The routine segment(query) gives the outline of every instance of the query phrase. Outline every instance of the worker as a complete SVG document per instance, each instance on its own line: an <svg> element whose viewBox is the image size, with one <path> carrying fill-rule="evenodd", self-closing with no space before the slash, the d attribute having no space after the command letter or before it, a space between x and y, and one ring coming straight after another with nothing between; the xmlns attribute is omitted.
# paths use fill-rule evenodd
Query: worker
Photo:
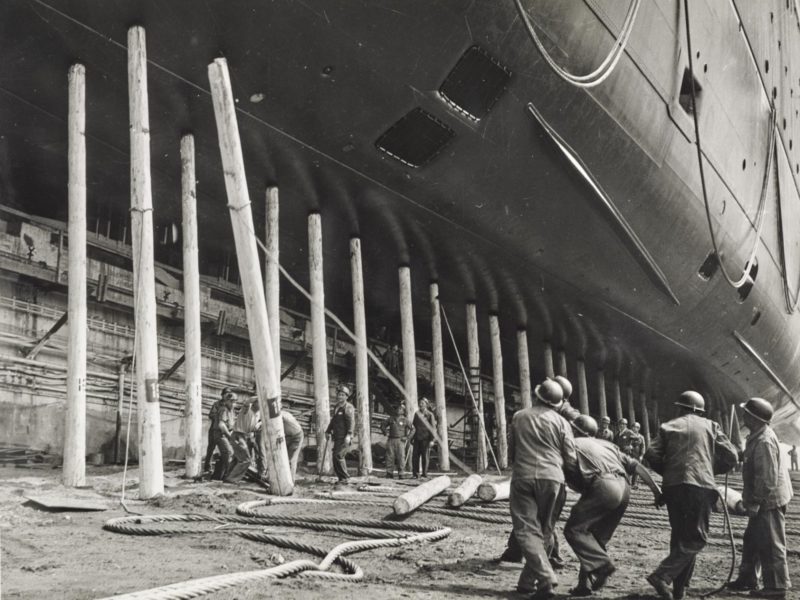
<svg viewBox="0 0 800 600"><path fill-rule="evenodd" d="M564 529L564 535L580 562L577 586L570 591L571 596L587 596L603 587L610 576L616 569L606 549L628 505L630 491L627 476L638 472L653 492L656 505L660 503L660 490L646 469L636 460L622 453L613 442L596 438L598 430L597 422L591 416L581 415L572 422L577 454L577 462L574 470L565 472L566 482L570 487L582 495L572 508Z"/></svg>
<svg viewBox="0 0 800 600"><path fill-rule="evenodd" d="M261 420L260 405L257 397L253 397L240 407L233 427L232 442L234 454L233 460L224 481L228 483L238 483L246 473L252 462L250 447L255 439L256 434L261 428Z"/></svg>
<svg viewBox="0 0 800 600"><path fill-rule="evenodd" d="M333 440L333 465L339 484L349 484L349 474L346 463L346 454L349 449L352 439L355 422L355 408L348 400L350 396L350 389L344 385L340 385L337 389L334 412L326 431L326 435Z"/></svg>
<svg viewBox="0 0 800 600"><path fill-rule="evenodd" d="M203 465L203 472L206 473L211 470L211 460L216 449L217 445L217 431L215 423L218 412L223 403L223 398L225 394L230 389L226 387L223 389L219 399L215 401L209 411L209 421L208 440L206 449L206 453Z"/></svg>
<svg viewBox="0 0 800 600"><path fill-rule="evenodd" d="M636 422L633 425L629 439L628 449L626 453L627 455L637 461L641 461L642 460L646 450L646 445L644 437L640 432L641 428L640 423ZM631 477L631 487L635 490L638 486L638 473L634 472Z"/></svg>
<svg viewBox="0 0 800 600"><path fill-rule="evenodd" d="M707 543L710 514L718 495L714 478L716 465L722 474L737 464L738 454L736 447L729 441L718 424L704 417L705 401L697 391L687 391L682 393L675 404L680 410L680 416L661 425L657 436L645 453L645 457L652 469L663 476L663 498L667 506L671 528L670 553L646 579L664 600L678 600L683 597L692 576L697 556Z"/></svg>
<svg viewBox="0 0 800 600"><path fill-rule="evenodd" d="M282 408L280 413L282 418L286 448L290 464L291 472L293 481L296 480L296 473L300 452L304 438L304 433L301 426L293 415L287 410ZM263 429L260 424L255 435L256 439L256 446L259 450L256 455L256 464L259 478L263 480L268 478L268 466L266 462L267 451L263 439Z"/></svg>
<svg viewBox="0 0 800 600"><path fill-rule="evenodd" d="M234 454L231 438L235 420L233 407L237 396L230 388L225 388L222 393L222 402L218 409L212 422L212 429L214 429L214 436L216 447L220 454L220 457L214 470L213 479L224 480L228 473Z"/></svg>
<svg viewBox="0 0 800 600"><path fill-rule="evenodd" d="M742 502L749 518L744 534L741 562L737 579L727 585L728 589L740 591L751 590L751 594L758 597L782 599L787 597L787 591L791 587L787 562L785 528L785 512L793 493L786 462L783 458L779 442L770 424L774 411L770 403L760 398L752 398L739 406L744 409L743 421L749 432L744 450L742 475L743 483ZM760 566L764 589L758 590L758 572Z"/></svg>
<svg viewBox="0 0 800 600"><path fill-rule="evenodd" d="M796 471L799 469L798 464L798 450L794 444L788 454L790 458L791 464L791 470Z"/></svg>
<svg viewBox="0 0 800 600"><path fill-rule="evenodd" d="M618 429L614 439L614 441L624 454L628 455L630 451L631 438L633 434L632 430L628 428L628 420L625 418L621 418L618 422Z"/></svg>
<svg viewBox="0 0 800 600"><path fill-rule="evenodd" d="M555 380L547 378L534 389L537 402L531 407L518 411L512 419L513 435L511 439L510 455L513 459L510 495L510 506L514 538L521 548L526 562L517 585L517 591L535 600L554 598L557 579L548 557L553 538L552 533L558 513L557 508L562 505L565 496L564 469L575 469L576 454L572 431L568 423L557 411L562 408L564 391Z"/></svg>
<svg viewBox="0 0 800 600"><path fill-rule="evenodd" d="M562 388L562 402L556 412L570 423L580 416L580 412L570 405L569 400L573 390L571 383L565 376L554 376L553 380ZM559 538L555 524L552 530L552 538L548 544L548 556L551 567L555 570L563 569L565 563L560 554ZM497 562L521 562L523 558L522 551L514 536L513 529L510 533L506 548ZM566 498L566 493L559 498L554 510L555 514L554 524L559 520ZM510 444L513 434L513 428L509 428L508 440Z"/></svg>
<svg viewBox="0 0 800 600"><path fill-rule="evenodd" d="M412 426L413 433L412 466L412 475L415 479L419 477L420 465L421 463L422 477L427 477L428 471L430 449L435 443L435 433L437 430L438 420L435 414L430 410L428 399L424 397L419 400L419 408L413 417Z"/></svg>
<svg viewBox="0 0 800 600"><path fill-rule="evenodd" d="M599 439L609 441L613 443L614 439L614 434L610 427L611 422L609 416L602 416L600 423L600 428L596 436Z"/></svg>
<svg viewBox="0 0 800 600"><path fill-rule="evenodd" d="M383 424L381 428L383 434L387 436L386 451L386 474L387 478L393 478L395 469L397 469L398 479L404 479L405 475L405 470L406 444L407 438L412 429L405 415L405 408L402 403L393 408L393 415L388 418Z"/></svg>

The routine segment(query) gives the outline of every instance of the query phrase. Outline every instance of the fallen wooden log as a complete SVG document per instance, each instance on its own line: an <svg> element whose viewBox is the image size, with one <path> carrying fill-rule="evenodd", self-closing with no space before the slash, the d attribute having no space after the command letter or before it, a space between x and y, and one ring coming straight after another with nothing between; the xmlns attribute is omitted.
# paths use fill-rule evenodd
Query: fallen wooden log
<svg viewBox="0 0 800 600"><path fill-rule="evenodd" d="M448 476L440 476L422 484L400 495L393 503L393 508L396 515L406 515L420 506L438 494L450 487L451 481Z"/></svg>
<svg viewBox="0 0 800 600"><path fill-rule="evenodd" d="M482 481L482 477L477 474L472 474L463 481L448 497L448 504L453 507L458 507L462 505L475 494Z"/></svg>
<svg viewBox="0 0 800 600"><path fill-rule="evenodd" d="M498 482L485 482L478 487L478 496L485 501L491 501L506 500L509 498L510 490L510 479Z"/></svg>

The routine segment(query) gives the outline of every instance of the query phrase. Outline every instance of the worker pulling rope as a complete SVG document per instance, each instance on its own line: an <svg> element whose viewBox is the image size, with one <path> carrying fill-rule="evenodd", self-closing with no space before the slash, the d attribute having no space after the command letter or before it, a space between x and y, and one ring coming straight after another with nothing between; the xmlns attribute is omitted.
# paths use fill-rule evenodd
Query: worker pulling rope
<svg viewBox="0 0 800 600"><path fill-rule="evenodd" d="M197 597L246 582L280 578L298 574L335 580L354 582L363 580L364 574L358 565L343 557L370 549L402 546L422 542L434 542L445 538L452 532L449 527L396 522L374 519L341 519L337 517L293 517L261 514L264 508L278 505L326 502L312 499L275 498L267 500L247 502L237 506L237 515L223 517L193 514L152 515L116 518L105 522L104 530L130 535L174 535L184 533L232 532L244 538L322 556L321 563L303 559L265 569L213 576L111 597L120 600L154 599L161 600L179 600ZM372 539L344 542L328 550L300 542L295 539L246 528L253 526L263 527L273 525L292 526L318 531L333 531ZM342 573L330 571L334 564L340 565ZM188 523L200 525L190 530L184 526Z"/></svg>

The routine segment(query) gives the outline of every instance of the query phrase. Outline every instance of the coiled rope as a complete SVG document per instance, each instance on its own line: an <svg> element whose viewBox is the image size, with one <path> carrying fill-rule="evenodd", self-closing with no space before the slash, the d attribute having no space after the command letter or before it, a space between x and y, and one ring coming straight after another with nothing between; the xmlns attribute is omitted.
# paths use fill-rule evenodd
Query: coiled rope
<svg viewBox="0 0 800 600"><path fill-rule="evenodd" d="M589 74L580 76L570 73L557 64L544 47L527 12L523 6L521 0L514 0L519 15L530 37L538 50L550 68L560 77L572 85L582 88L589 88L599 85L612 73L623 54L631 33L641 4L641 0L633 0L630 4L620 33L614 44L613 48L599 66Z"/></svg>
<svg viewBox="0 0 800 600"><path fill-rule="evenodd" d="M344 556L371 549L402 546L416 543L438 541L448 536L452 531L449 527L370 519L343 519L336 517L294 517L278 515L265 515L261 511L268 506L308 503L324 503L333 501L292 498L273 498L243 503L237 507L237 515L221 517L211 515L185 514L146 515L115 518L104 523L104 529L117 533L147 536L221 532L232 533L251 540L296 550L323 557L320 563L303 559L265 569L212 576L111 597L117 600L136 600L145 598L157 600L180 600L197 597L246 582L280 578L297 575L352 582L363 581L364 574L359 566ZM300 542L293 538L247 529L253 526L270 526L274 525L289 526L327 532L331 531L373 539L344 542L329 550ZM343 572L330 571L334 564L340 565ZM187 529L186 523L201 525Z"/></svg>

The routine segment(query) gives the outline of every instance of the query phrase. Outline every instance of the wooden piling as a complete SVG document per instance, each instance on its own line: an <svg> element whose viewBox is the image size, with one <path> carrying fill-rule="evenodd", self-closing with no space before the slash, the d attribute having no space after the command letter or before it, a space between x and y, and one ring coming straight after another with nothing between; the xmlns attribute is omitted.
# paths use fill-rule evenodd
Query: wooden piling
<svg viewBox="0 0 800 600"><path fill-rule="evenodd" d="M185 379L185 477L190 478L200 476L202 467L202 394L200 285L195 158L194 137L190 134L182 136L180 149L182 170L181 182L183 234L182 238L183 260L184 324L185 358L184 367Z"/></svg>
<svg viewBox="0 0 800 600"><path fill-rule="evenodd" d="M267 250L265 262L265 288L267 309L276 373L281 374L280 331L280 301L279 297L280 283L279 260L279 191L277 187L268 187L266 191L266 245Z"/></svg>
<svg viewBox="0 0 800 600"><path fill-rule="evenodd" d="M546 377L552 378L555 376L553 356L552 346L549 341L543 341L543 353L544 369Z"/></svg>
<svg viewBox="0 0 800 600"><path fill-rule="evenodd" d="M432 335L431 379L433 383L435 407L438 420L438 433L440 440L437 448L440 469L446 472L450 470L449 444L448 439L449 435L444 374L443 346L438 283L430 282L430 300Z"/></svg>
<svg viewBox="0 0 800 600"><path fill-rule="evenodd" d="M628 384L626 387L626 406L628 414L628 421L631 428L636 421L636 415L634 403L634 393L632 385Z"/></svg>
<svg viewBox="0 0 800 600"><path fill-rule="evenodd" d="M363 476L369 475L373 466L371 448L370 415L368 373L367 339L362 259L361 252L361 241L357 236L350 239L351 274L353 303L355 343L355 383L357 422L360 454L359 474Z"/></svg>
<svg viewBox="0 0 800 600"><path fill-rule="evenodd" d="M324 456L318 456L317 465L319 474L329 473L331 469L331 450L325 442L325 432L330 421L330 415L327 347L324 306L323 260L321 214L312 212L308 217L309 259L310 292L312 297L311 304L312 360L315 404L316 408L316 440L318 453L324 452Z"/></svg>
<svg viewBox="0 0 800 600"><path fill-rule="evenodd" d="M87 303L87 291L86 287L87 265L86 235L87 227L86 204L85 93L85 67L78 63L69 68L68 77L68 237L69 241L68 262L68 317L67 398L65 418L62 480L65 487L85 486L86 422Z"/></svg>
<svg viewBox="0 0 800 600"><path fill-rule="evenodd" d="M128 29L128 81L130 114L131 184L131 218L134 277L134 312L136 336L135 360L136 370L139 442L139 499L149 499L164 492L161 438L160 408L158 382L158 352L153 239L153 213L150 164L150 139L145 32L139 25Z"/></svg>
<svg viewBox="0 0 800 600"><path fill-rule="evenodd" d="M464 479L462 483L454 490L449 494L447 504L452 507L459 507L476 494L478 488L482 482L482 477L477 474L472 474Z"/></svg>
<svg viewBox="0 0 800 600"><path fill-rule="evenodd" d="M289 495L293 490L292 474L286 447L281 410L280 374L276 372L261 269L240 141L233 96L226 59L217 59L208 66L209 77L226 188L251 345L258 398L261 410L262 428L269 464L268 475L272 494Z"/></svg>
<svg viewBox="0 0 800 600"><path fill-rule="evenodd" d="M613 397L615 409L615 414L617 422L624 418L624 414L622 405L620 384L618 376L614 376L612 389L613 393Z"/></svg>
<svg viewBox="0 0 800 600"><path fill-rule="evenodd" d="M399 293L401 324L401 336L403 355L404 386L406 394L406 413L409 419L413 418L418 409L418 400L415 343L412 302L410 267L406 265L401 265L398 272L399 280Z"/></svg>
<svg viewBox="0 0 800 600"><path fill-rule="evenodd" d="M446 490L452 484L450 479L447 475L442 475L420 485L399 496L393 503L393 509L396 515L400 516L408 514L435 496Z"/></svg>
<svg viewBox="0 0 800 600"><path fill-rule="evenodd" d="M468 357L468 373L476 378L478 385L473 391L477 405L477 421L476 425L477 445L477 472L484 472L488 464L487 453L487 444L483 419L484 413L483 398L480 392L480 364L479 341L476 306L474 303L467 303L466 308L467 341Z"/></svg>
<svg viewBox="0 0 800 600"><path fill-rule="evenodd" d="M483 482L478 488L478 496L485 501L491 501L508 500L510 493L510 479L498 482Z"/></svg>
<svg viewBox="0 0 800 600"><path fill-rule="evenodd" d="M497 455L498 465L502 470L508 467L508 450L507 429L505 405L502 353L499 321L497 315L489 315L491 347L492 353L494 400L497 434Z"/></svg>
<svg viewBox="0 0 800 600"><path fill-rule="evenodd" d="M647 403L647 395L645 389L640 389L640 402L641 424L641 433L645 440L646 447L649 447L650 443L650 427Z"/></svg>
<svg viewBox="0 0 800 600"><path fill-rule="evenodd" d="M585 363L583 358L579 358L577 361L577 384L578 392L579 410L582 415L589 415L589 407L588 392L586 374Z"/></svg>
<svg viewBox="0 0 800 600"><path fill-rule="evenodd" d="M562 350L557 351L558 374L569 379L566 352Z"/></svg>
<svg viewBox="0 0 800 600"><path fill-rule="evenodd" d="M608 413L606 393L606 385L605 381L604 370L600 369L597 374L598 411L599 418L608 417Z"/></svg>
<svg viewBox="0 0 800 600"><path fill-rule="evenodd" d="M528 408L532 406L532 397L530 373L530 367L527 334L525 329L519 328L517 333L518 360L520 379L520 396L522 408Z"/></svg>

